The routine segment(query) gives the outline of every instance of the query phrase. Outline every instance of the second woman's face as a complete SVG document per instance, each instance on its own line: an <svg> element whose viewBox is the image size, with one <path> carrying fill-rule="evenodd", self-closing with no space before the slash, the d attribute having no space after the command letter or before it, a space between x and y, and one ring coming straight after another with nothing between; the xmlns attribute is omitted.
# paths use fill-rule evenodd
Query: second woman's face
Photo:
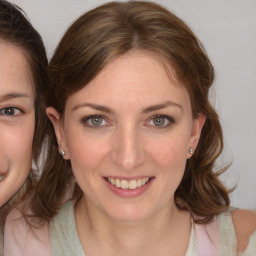
<svg viewBox="0 0 256 256"><path fill-rule="evenodd" d="M0 127L0 206L7 202L18 190L22 186L26 179L31 168L32 150L32 145L35 123L34 100L33 81L30 69L22 50L11 44L1 41L0 42Z"/></svg>
<svg viewBox="0 0 256 256"><path fill-rule="evenodd" d="M170 209L170 206L174 205L174 194L183 177L186 161L190 157L189 148L196 148L204 118L200 115L195 121L192 117L190 98L184 86L176 80L170 67L167 73L162 61L154 55L137 52L133 52L118 58L105 67L96 78L83 88L69 97L67 101L64 118L61 122L57 121L59 117L53 109L48 109L48 115L55 116L55 127L60 146L66 153L65 158L70 160L75 177L84 194L88 207L92 210L96 210L116 220L131 221L141 220Z"/></svg>

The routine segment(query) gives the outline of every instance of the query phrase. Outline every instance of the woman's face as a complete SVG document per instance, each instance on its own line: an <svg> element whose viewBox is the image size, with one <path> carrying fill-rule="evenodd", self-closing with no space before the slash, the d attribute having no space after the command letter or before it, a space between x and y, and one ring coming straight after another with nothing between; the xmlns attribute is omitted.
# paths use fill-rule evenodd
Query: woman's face
<svg viewBox="0 0 256 256"><path fill-rule="evenodd" d="M27 61L22 51L22 50L11 44L0 40L0 127L0 206L7 202L18 190L22 186L26 179L31 168L32 152L32 145L35 123L34 100L33 84L32 75Z"/></svg>
<svg viewBox="0 0 256 256"><path fill-rule="evenodd" d="M189 95L184 86L178 82L173 75L173 70L169 67L168 74L160 58L150 54L141 52L132 52L118 58L105 67L96 78L83 88L69 97L66 104L64 118L59 121L59 115L54 109L48 108L47 112L54 124L60 148L66 152L65 159L70 159L75 177L84 194L84 198L90 210L96 210L116 220L129 221L141 220L170 209L170 206L174 205L174 194L183 177L186 161L191 155L188 148L196 148L204 118L201 114L195 121L192 117L191 105Z"/></svg>

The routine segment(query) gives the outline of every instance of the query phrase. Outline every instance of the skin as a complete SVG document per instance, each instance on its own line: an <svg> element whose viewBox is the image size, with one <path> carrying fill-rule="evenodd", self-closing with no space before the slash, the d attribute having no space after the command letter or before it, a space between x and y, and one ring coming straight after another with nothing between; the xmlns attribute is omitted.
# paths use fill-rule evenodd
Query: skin
<svg viewBox="0 0 256 256"><path fill-rule="evenodd" d="M243 209L238 209L240 210L235 210L232 214L232 216L236 233L238 244L238 251L245 251L248 245L249 241L249 237L255 232L256 232L256 211L245 210Z"/></svg>
<svg viewBox="0 0 256 256"><path fill-rule="evenodd" d="M192 118L190 98L184 86L176 80L172 69L168 66L168 75L161 58L151 54L142 52L131 52L118 58L109 64L85 87L68 97L64 117L60 118L59 114L54 108L48 108L47 113L54 125L57 138L60 148L66 152L64 159L70 159L75 177L84 193L83 197L75 207L75 213L79 236L86 253L96 255L104 252L104 255L119 255L124 248L129 256L142 253L149 255L158 248L160 255L167 255L171 248L179 255L185 254L188 243L191 223L189 213L178 210L174 203L174 193L182 179L187 158L191 157L188 148L196 148L205 119L204 115L199 115L197 119ZM143 193L135 196L120 196L113 192L109 187L106 177L111 177L129 180L144 177L152 177L150 184ZM100 116L100 125L95 125L99 119L90 118L91 114Z"/></svg>
<svg viewBox="0 0 256 256"><path fill-rule="evenodd" d="M114 60L88 85L68 98L65 113L62 119L56 110L52 108L47 108L47 113L54 125L60 149L66 152L65 159L70 159L76 179L84 193L83 197L75 206L75 217L78 234L86 255L103 255L107 256L124 255L128 256L155 255L185 255L188 245L191 223L189 212L178 210L175 206L173 199L174 192L182 177L186 160L190 155L187 149L196 147L205 118L200 114L196 120L192 119L189 96L181 83L175 80L170 66L168 76L163 67L161 59L153 55L143 53L133 52ZM151 175L155 177L143 194L133 197L121 197L110 190L104 177L109 175L127 178ZM23 231L29 244L39 241L38 248L43 245L50 252L50 241L42 240L47 232L39 229L32 230L27 224L19 213L11 212L7 219L6 233L12 238L14 229ZM249 235L255 230L256 222L256 217L254 213L242 210L237 210L232 214L238 240L238 250L243 251L247 245ZM175 117L175 122L165 128L156 128L153 117L156 114L163 114ZM167 99L183 107L181 112L179 107L170 106L142 114L144 109ZM93 120L84 117L95 114L104 116L102 127L96 128L91 127ZM106 108L100 110L84 105L85 101L112 109L112 113L106 113ZM10 240L11 248L20 241L19 248L23 246L23 236L19 235Z"/></svg>
<svg viewBox="0 0 256 256"><path fill-rule="evenodd" d="M29 66L23 51L17 47L4 41L0 41L0 127L0 179L0 207L4 204L18 191L25 181L30 171L32 158L32 146L35 122L34 101L33 83L32 76Z"/></svg>

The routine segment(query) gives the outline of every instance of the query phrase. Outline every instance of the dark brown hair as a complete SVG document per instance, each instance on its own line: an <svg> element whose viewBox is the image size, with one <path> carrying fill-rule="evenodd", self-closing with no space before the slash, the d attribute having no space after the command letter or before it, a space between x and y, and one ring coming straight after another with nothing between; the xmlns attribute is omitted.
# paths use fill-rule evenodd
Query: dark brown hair
<svg viewBox="0 0 256 256"><path fill-rule="evenodd" d="M67 98L72 94L85 86L110 62L115 58L132 50L141 50L159 55L164 58L166 62L173 67L178 78L186 87L190 95L192 110L195 119L200 112L206 115L206 120L198 146L192 158L187 161L184 177L175 194L175 202L178 208L188 210L198 217L195 222L202 223L207 223L216 215L226 210L229 205L228 191L219 180L219 175L222 171L215 173L213 169L215 160L221 153L223 146L222 131L218 117L208 98L209 90L214 80L214 69L201 43L187 25L172 13L155 3L138 1L130 1L126 2L111 2L98 7L84 14L71 25L61 40L49 65L49 69L51 92L46 105L54 107L63 117ZM70 161L66 161L58 154L58 145L52 128L52 133L49 138L47 163L32 202L32 210L40 219L48 220L55 215L61 204L66 193L71 190L73 185ZM81 190L76 184L72 197L78 201L82 194Z"/></svg>
<svg viewBox="0 0 256 256"><path fill-rule="evenodd" d="M19 7L4 0L0 0L0 41L7 42L21 49L29 64L34 83L35 99L34 103L35 109L35 130L33 140L33 160L38 170L38 163L46 133L47 122L48 122L45 112L45 95L47 91L46 87L49 83L48 76L48 62L44 45L39 34L30 23L23 12ZM26 188L28 193L32 189L34 181L36 180L37 172L32 169L24 186L21 189L19 195L23 193ZM11 200L5 206L5 208L10 207L11 204L15 204L16 200Z"/></svg>

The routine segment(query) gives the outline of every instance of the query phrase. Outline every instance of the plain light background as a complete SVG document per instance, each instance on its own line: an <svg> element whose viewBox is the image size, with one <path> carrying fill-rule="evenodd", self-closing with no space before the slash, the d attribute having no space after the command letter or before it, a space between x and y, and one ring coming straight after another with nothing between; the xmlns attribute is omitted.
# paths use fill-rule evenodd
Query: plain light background
<svg viewBox="0 0 256 256"><path fill-rule="evenodd" d="M214 104L220 116L224 131L225 147L224 153L218 163L220 166L232 162L231 166L221 179L229 186L238 184L236 189L231 195L232 205L243 208L256 209L256 113L256 7L256 0L160 0L156 0L156 2L163 5L180 17L188 24L203 43L216 69L216 80L214 86ZM25 11L31 22L43 37L49 58L52 56L55 47L68 26L79 16L86 11L108 1L98 0L11 0Z"/></svg>

